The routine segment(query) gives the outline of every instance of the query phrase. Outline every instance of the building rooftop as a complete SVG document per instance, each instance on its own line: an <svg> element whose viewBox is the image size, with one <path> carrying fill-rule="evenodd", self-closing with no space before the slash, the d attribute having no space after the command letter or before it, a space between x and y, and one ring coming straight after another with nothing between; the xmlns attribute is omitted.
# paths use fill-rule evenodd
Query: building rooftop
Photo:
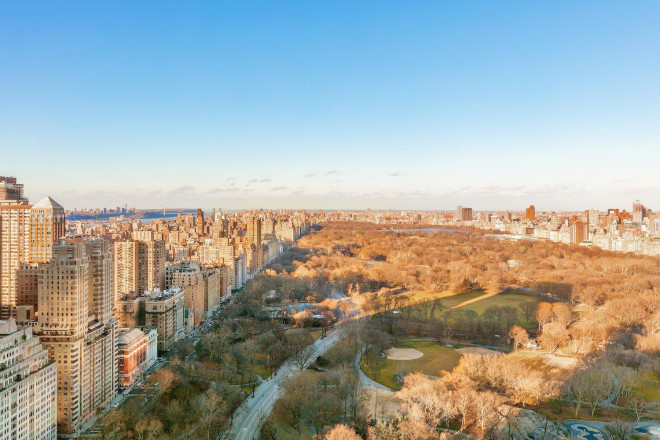
<svg viewBox="0 0 660 440"><path fill-rule="evenodd" d="M15 321L12 317L8 320L0 320L0 336L11 335L9 334L15 333L18 329Z"/></svg>
<svg viewBox="0 0 660 440"><path fill-rule="evenodd" d="M118 344L125 345L129 345L136 340L140 338L144 337L144 332L137 328L133 328L129 329L124 329L125 331L119 335Z"/></svg>
<svg viewBox="0 0 660 440"><path fill-rule="evenodd" d="M36 208L44 208L59 209L63 209L63 207L57 202L53 200L50 196L46 196L34 205L33 204L33 209Z"/></svg>

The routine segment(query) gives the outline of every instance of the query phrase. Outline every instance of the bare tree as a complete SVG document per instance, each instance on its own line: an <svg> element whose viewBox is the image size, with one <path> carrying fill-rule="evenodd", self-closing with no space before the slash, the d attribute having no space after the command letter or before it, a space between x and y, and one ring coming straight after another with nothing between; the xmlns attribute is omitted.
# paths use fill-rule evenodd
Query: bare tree
<svg viewBox="0 0 660 440"><path fill-rule="evenodd" d="M529 336L526 330L518 325L515 325L509 330L507 340L513 344L515 352L519 346L524 346L529 340Z"/></svg>
<svg viewBox="0 0 660 440"><path fill-rule="evenodd" d="M360 436L351 428L343 424L337 424L325 434L324 440L361 440Z"/></svg>
<svg viewBox="0 0 660 440"><path fill-rule="evenodd" d="M306 396L302 393L293 391L285 393L277 402L273 411L276 418L286 426L286 427L292 429L300 437L302 429L302 424L306 409Z"/></svg>
<svg viewBox="0 0 660 440"><path fill-rule="evenodd" d="M640 421L644 412L645 412L648 407L648 402L641 398L637 397L629 398L626 406L632 410L635 415L637 421Z"/></svg>
<svg viewBox="0 0 660 440"><path fill-rule="evenodd" d="M570 306L567 304L562 302L552 303L553 320L558 323L562 325L566 328L570 323L572 319L572 312Z"/></svg>
<svg viewBox="0 0 660 440"><path fill-rule="evenodd" d="M529 322L533 320L534 319L537 307L536 303L529 301L525 301L518 306L521 310L526 321Z"/></svg>
<svg viewBox="0 0 660 440"><path fill-rule="evenodd" d="M538 339L545 348L554 353L558 348L568 340L568 330L560 324L555 322L551 322L543 325L543 330Z"/></svg>
<svg viewBox="0 0 660 440"><path fill-rule="evenodd" d="M595 367L593 367L578 372L565 383L567 397L572 400L575 410L575 417L578 417L581 406L590 406L592 418L596 409L600 403L608 397L612 390L613 383L608 373Z"/></svg>
<svg viewBox="0 0 660 440"><path fill-rule="evenodd" d="M314 349L310 346L308 346L298 351L292 357L294 364L298 367L300 371L304 370L309 363L312 359L314 355Z"/></svg>
<svg viewBox="0 0 660 440"><path fill-rule="evenodd" d="M538 324L538 330L542 330L545 324L549 322L553 316L552 305L547 302L540 302L537 307L536 317Z"/></svg>

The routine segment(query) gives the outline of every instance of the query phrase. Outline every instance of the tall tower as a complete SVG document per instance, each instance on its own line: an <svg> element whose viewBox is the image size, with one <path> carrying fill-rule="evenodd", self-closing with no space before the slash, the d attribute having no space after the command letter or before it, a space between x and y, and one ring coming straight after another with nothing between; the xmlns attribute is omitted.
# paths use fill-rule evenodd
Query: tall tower
<svg viewBox="0 0 660 440"><path fill-rule="evenodd" d="M115 242L114 270L115 274L114 286L115 290L115 301L131 293L142 294L145 290L164 289L165 285L165 279L166 251L164 241L154 240L136 241Z"/></svg>
<svg viewBox="0 0 660 440"><path fill-rule="evenodd" d="M23 185L17 183L16 178L0 176L0 319L5 319L9 317L18 303L18 273L21 264L29 261L30 255L30 206L27 199L23 199Z"/></svg>
<svg viewBox="0 0 660 440"><path fill-rule="evenodd" d="M256 216L252 216L248 219L247 226L247 233L248 243L253 244L261 246L262 237L262 233L261 229L262 223L260 218Z"/></svg>
<svg viewBox="0 0 660 440"><path fill-rule="evenodd" d="M0 319L5 319L12 315L16 306L23 304L32 304L36 307L36 265L31 263L48 261L52 255L52 246L65 235L65 220L63 207L48 196L32 207L23 196L23 185L18 183L16 178L0 176Z"/></svg>
<svg viewBox="0 0 660 440"><path fill-rule="evenodd" d="M49 261L52 257L53 245L63 238L66 234L65 225L65 217L64 208L50 197L47 196L31 207L30 234L30 262L34 263L45 262Z"/></svg>
<svg viewBox="0 0 660 440"><path fill-rule="evenodd" d="M117 323L109 317L112 300L110 260L108 243L101 239L64 241L55 245L53 249L53 260L38 265L39 314L37 330L44 346L48 349L50 361L57 363L57 423L59 432L67 434L75 433L103 407L108 405L116 394L117 380L117 342L116 337Z"/></svg>
<svg viewBox="0 0 660 440"><path fill-rule="evenodd" d="M204 235L204 215L202 210L198 208L197 212L196 225L197 233L199 237L203 237Z"/></svg>
<svg viewBox="0 0 660 440"><path fill-rule="evenodd" d="M642 223L642 222L644 218L644 209L645 211L643 204L638 200L636 200L633 205L633 222L636 223Z"/></svg>
<svg viewBox="0 0 660 440"><path fill-rule="evenodd" d="M536 218L535 211L535 207L534 205L530 205L526 210L526 219L529 221L534 221Z"/></svg>

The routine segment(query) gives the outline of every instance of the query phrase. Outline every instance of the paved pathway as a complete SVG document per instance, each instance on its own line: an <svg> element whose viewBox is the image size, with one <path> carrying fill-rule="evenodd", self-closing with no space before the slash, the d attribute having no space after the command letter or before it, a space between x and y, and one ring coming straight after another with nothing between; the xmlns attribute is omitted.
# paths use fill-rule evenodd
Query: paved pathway
<svg viewBox="0 0 660 440"><path fill-rule="evenodd" d="M354 366L356 369L359 376L360 382L359 387L362 388L369 387L373 387L382 389L394 392L395 391L390 388L375 381L370 378L361 370L360 363L361 357L363 353L363 350L361 350L356 357L354 361Z"/></svg>
<svg viewBox="0 0 660 440"><path fill-rule="evenodd" d="M279 386L284 379L299 374L300 370L290 361L286 361L271 378L265 380L254 390L254 397L248 397L235 412L231 428L224 435L224 439L250 440L258 438L262 423L266 420L283 391ZM307 366L343 338L345 332L344 328L339 328L323 339L317 339L311 346L314 352L306 366Z"/></svg>

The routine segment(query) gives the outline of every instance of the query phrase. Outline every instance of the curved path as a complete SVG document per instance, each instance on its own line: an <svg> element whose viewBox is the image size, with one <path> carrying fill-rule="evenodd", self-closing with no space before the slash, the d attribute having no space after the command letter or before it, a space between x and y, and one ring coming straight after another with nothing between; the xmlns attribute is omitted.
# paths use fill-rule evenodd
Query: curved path
<svg viewBox="0 0 660 440"><path fill-rule="evenodd" d="M363 353L363 350L360 350L354 361L354 366L357 371L360 381L359 387L362 388L369 387L373 387L383 389L389 391L395 392L396 391L369 378L361 369L360 364L361 357Z"/></svg>

